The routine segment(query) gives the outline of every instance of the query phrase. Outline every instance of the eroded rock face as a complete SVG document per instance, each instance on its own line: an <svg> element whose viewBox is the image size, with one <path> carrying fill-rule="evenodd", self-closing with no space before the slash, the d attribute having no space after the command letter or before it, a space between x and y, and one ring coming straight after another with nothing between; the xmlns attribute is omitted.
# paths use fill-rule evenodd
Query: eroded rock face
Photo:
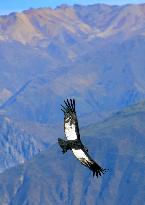
<svg viewBox="0 0 145 205"><path fill-rule="evenodd" d="M4 117L5 116L0 115L0 172L3 172L4 170L16 165L20 163L25 163L23 162L31 159L37 154L41 151L44 146L30 135L23 130L20 129L16 127L14 123L8 118Z"/></svg>

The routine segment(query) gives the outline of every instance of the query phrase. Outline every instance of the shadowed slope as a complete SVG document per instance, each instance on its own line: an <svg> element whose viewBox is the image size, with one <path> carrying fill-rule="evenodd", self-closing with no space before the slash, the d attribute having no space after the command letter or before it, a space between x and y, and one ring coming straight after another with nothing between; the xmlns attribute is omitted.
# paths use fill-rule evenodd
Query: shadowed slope
<svg viewBox="0 0 145 205"><path fill-rule="evenodd" d="M85 145L87 145L95 159L106 165L111 170L101 178L97 179L92 177L87 168L81 166L69 152L68 155L63 155L58 145L54 145L49 151L39 155L33 160L23 165L9 170L3 174L0 175L1 186L0 199L2 205L6 205L10 204L15 205L23 204L34 205L44 205L61 204L68 205L77 204L94 205L98 204L103 205L113 205L132 204L136 205L140 204L144 204L145 177L144 172L145 168L144 157L145 135L143 123L145 119L145 107L143 103L115 115L112 118L108 119L99 125L92 125L91 132L89 127L82 130L81 134L85 133L90 136L83 139ZM113 121L117 122L112 124Z"/></svg>
<svg viewBox="0 0 145 205"><path fill-rule="evenodd" d="M34 139L35 138L23 130L17 127L10 119L0 115L0 172L4 172L5 170L18 164L23 163L26 161L31 159L42 150L45 149L45 145L43 143L38 140Z"/></svg>

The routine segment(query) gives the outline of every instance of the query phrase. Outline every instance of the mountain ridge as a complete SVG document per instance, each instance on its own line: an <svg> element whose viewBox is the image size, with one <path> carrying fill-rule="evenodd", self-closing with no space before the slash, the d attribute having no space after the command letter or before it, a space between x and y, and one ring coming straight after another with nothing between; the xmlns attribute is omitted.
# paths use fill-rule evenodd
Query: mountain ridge
<svg viewBox="0 0 145 205"><path fill-rule="evenodd" d="M145 10L145 4L141 4L137 5L130 4L121 6L114 6L102 4L95 4L97 5L85 6L76 5L72 6L61 6L55 9L46 8L34 9L27 10L19 13L12 13L6 16L0 17L0 21L1 25L0 30L0 39L7 40L15 40L25 44L37 45L47 47L53 39L57 39L60 41L64 39L69 35L75 41L81 38L85 40L91 35L91 38L101 37L102 38L114 37L117 38L122 36L123 40L135 35L143 35L144 37L145 32L144 28ZM28 31L25 30L29 27ZM40 45L39 40L41 43Z"/></svg>

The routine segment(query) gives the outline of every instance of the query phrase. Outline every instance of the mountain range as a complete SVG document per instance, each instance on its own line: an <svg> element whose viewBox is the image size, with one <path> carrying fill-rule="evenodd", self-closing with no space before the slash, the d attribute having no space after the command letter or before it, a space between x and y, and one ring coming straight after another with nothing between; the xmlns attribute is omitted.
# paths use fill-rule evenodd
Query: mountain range
<svg viewBox="0 0 145 205"><path fill-rule="evenodd" d="M97 4L88 6L74 5L75 6L62 5L54 9L49 8L31 9L20 12L14 12L8 15L0 16L0 154L0 205L50 205L54 204L79 205L111 205L144 205L145 177L144 173L145 167L145 156L144 152L145 142L144 128L145 114L145 60L144 56L145 50L145 4L133 5L114 6L103 4ZM76 98L76 107L82 139L94 159L104 168L110 168L108 172L100 178L93 178L89 170L81 165L69 152L63 156L57 143L57 137L63 137L63 114L59 108L66 98Z"/></svg>
<svg viewBox="0 0 145 205"><path fill-rule="evenodd" d="M78 107L77 107L79 115L84 125L103 119L111 113L144 99L145 97L145 85L144 81L145 75L144 69L145 61L144 55L145 51L144 25L145 11L145 4L137 5L111 6L103 4L95 4L97 5L85 6L76 5L72 6L63 5L54 9L48 8L32 9L21 12L17 12L6 15L0 17L0 83L0 110L5 113L7 117L13 120L22 127L28 130L31 135L40 128L44 134L46 139L48 134L54 131L53 126L57 127L58 132L53 133L54 137L62 134L59 128L64 116L60 111L60 105L64 99L72 97L76 99Z"/></svg>
<svg viewBox="0 0 145 205"><path fill-rule="evenodd" d="M47 47L55 40L56 44L63 43L70 46L76 43L76 41L80 41L85 40L89 41L96 37L103 38L109 38L114 37L119 38L122 40L133 36L140 35L145 36L145 31L144 27L145 15L144 11L145 9L145 4L135 5L111 6L103 4L98 4L94 5L86 6L76 5L72 6L64 5L60 6L55 9L48 8L32 9L27 10L20 13L14 12L10 14L5 16L1 16L0 21L1 25L0 30L0 39L3 41L17 41L23 44L39 45L41 47Z"/></svg>
<svg viewBox="0 0 145 205"><path fill-rule="evenodd" d="M142 102L126 109L113 115L101 123L94 123L80 130L83 143L86 145L94 159L102 166L110 169L107 173L101 177L97 178L93 178L92 174L88 168L86 168L77 161L70 151L64 155L58 145L59 144L54 144L50 149L37 155L34 159L21 165L17 166L6 171L0 175L0 197L1 205L46 205L58 204L71 205L94 205L98 204L103 205L120 205L124 204L129 205L144 205L145 175L145 157L144 153L145 141L145 128L144 124L145 118L145 102Z"/></svg>

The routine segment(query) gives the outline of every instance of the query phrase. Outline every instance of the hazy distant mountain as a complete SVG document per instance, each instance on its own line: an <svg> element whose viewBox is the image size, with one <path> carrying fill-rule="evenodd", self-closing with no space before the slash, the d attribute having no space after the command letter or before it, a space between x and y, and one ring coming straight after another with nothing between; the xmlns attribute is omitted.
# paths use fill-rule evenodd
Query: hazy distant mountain
<svg viewBox="0 0 145 205"><path fill-rule="evenodd" d="M59 124L63 121L63 116L60 110L60 105L65 98L74 97L77 102L77 110L82 120L84 126L85 125L104 118L110 113L145 99L145 60L144 56L145 50L145 39L144 35L145 25L145 4L137 5L111 6L102 4L86 6L75 5L71 6L64 5L54 9L47 8L41 9L32 9L19 13L14 13L0 17L0 102L0 110L5 111L5 114L33 134L43 132L44 136L50 141L55 137L62 134Z"/></svg>
<svg viewBox="0 0 145 205"><path fill-rule="evenodd" d="M75 159L70 152L64 155L62 153L58 145L55 145L48 151L38 155L34 160L23 165L11 169L0 175L0 197L1 205L25 205L45 205L60 204L69 205L73 204L78 205L83 204L90 205L88 204L94 205L98 204L103 205L120 205L124 204L133 205L144 205L145 175L145 162L144 164L145 156L145 128L144 124L145 118L145 102L143 102L127 109L114 115L103 122L98 124L93 124L81 130L82 138L83 141L96 161L102 165L102 166L110 169L108 173L99 178L93 178L92 173Z"/></svg>
<svg viewBox="0 0 145 205"><path fill-rule="evenodd" d="M145 51L145 42L144 38L135 38L122 43L106 43L104 46L105 41L101 42L92 41L89 48L82 56L78 57L76 61L72 62L68 65L59 67L57 68L41 67L41 63L40 59L36 58L37 62L37 66L31 65L32 61L28 61L28 65L25 67L18 63L19 67L15 66L11 74L11 65L5 65L3 71L1 71L2 75L2 82L1 86L5 86L1 90L2 94L7 89L8 96L2 102L0 108L6 110L8 116L18 121L27 121L39 123L45 123L49 124L62 120L63 116L60 110L60 105L66 97L72 97L76 98L78 111L80 115L88 115L95 112L97 113L92 118L93 121L99 118L103 115L114 110L119 109L145 98L145 85L144 81L145 75L144 69L145 61L144 55ZM23 54L23 49L19 54ZM17 55L13 59L14 63ZM47 66L50 66L45 62Z"/></svg>
<svg viewBox="0 0 145 205"><path fill-rule="evenodd" d="M4 170L23 162L31 159L43 149L45 148L45 147L42 142L39 141L35 139L30 135L17 127L15 125L10 119L0 115L0 172L3 172Z"/></svg>

